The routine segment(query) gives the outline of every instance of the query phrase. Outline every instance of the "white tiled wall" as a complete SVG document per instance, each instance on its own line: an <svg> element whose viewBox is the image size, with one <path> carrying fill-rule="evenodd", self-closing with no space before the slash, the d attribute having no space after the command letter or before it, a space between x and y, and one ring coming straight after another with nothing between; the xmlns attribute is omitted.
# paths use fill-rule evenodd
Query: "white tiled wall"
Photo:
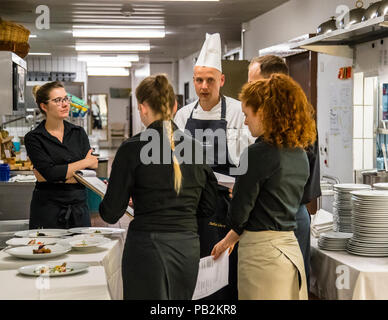
<svg viewBox="0 0 388 320"><path fill-rule="evenodd" d="M72 57L58 56L52 57L31 56L27 58L27 65L28 71L52 72L76 72L76 77L75 82L84 82L84 96L87 97L87 80L88 80L86 63L77 61L77 57Z"/></svg>

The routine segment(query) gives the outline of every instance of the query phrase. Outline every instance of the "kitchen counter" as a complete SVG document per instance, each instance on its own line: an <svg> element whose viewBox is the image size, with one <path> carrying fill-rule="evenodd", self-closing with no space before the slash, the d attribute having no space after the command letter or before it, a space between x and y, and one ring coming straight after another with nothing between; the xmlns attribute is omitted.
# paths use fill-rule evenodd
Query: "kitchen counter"
<svg viewBox="0 0 388 320"><path fill-rule="evenodd" d="M33 191L35 187L35 182L0 182L0 221L7 220L18 220L29 219L30 205L31 200Z"/></svg>

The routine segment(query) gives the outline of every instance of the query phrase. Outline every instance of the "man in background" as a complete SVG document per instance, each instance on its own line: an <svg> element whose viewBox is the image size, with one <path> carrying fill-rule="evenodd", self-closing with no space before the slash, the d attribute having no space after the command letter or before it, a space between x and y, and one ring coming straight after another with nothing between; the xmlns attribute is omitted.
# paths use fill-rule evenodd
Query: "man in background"
<svg viewBox="0 0 388 320"><path fill-rule="evenodd" d="M295 231L295 235L298 241L304 260L305 269L308 288L309 288L310 258L310 223L311 221L310 214L315 214L317 209L317 198L321 196L320 181L320 163L319 158L318 135L315 144L306 150L310 167L310 175L305 187L300 207L296 214L297 227ZM249 66L248 75L248 82L269 78L273 73L279 73L289 75L289 70L287 65L282 58L272 55L267 55L261 57L253 58Z"/></svg>

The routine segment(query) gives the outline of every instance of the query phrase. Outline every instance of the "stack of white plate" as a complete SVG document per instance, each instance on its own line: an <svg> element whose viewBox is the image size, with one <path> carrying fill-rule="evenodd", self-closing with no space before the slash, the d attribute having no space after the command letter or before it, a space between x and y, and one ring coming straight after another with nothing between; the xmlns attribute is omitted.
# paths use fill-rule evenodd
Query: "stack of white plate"
<svg viewBox="0 0 388 320"><path fill-rule="evenodd" d="M350 253L365 256L388 256L388 190L364 190L352 192L353 214L352 219L353 237L348 241L347 251Z"/></svg>
<svg viewBox="0 0 388 320"><path fill-rule="evenodd" d="M347 247L348 240L352 237L352 233L348 233L336 232L331 231L331 232L322 233L320 236L318 240L318 247L324 250L341 251L345 251Z"/></svg>
<svg viewBox="0 0 388 320"><path fill-rule="evenodd" d="M352 201L351 203L352 196L350 192L357 190L367 190L371 189L371 185L359 184L337 184L333 186L334 193L333 212L333 230L339 232L352 233L352 219L351 221L352 213Z"/></svg>
<svg viewBox="0 0 388 320"><path fill-rule="evenodd" d="M388 183L377 183L373 184L374 189L379 190L388 190Z"/></svg>

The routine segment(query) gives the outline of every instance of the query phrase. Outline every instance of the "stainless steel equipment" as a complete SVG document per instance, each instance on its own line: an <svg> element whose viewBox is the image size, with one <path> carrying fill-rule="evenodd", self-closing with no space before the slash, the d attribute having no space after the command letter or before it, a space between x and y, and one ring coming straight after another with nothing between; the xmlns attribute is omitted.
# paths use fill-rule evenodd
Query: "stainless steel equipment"
<svg viewBox="0 0 388 320"><path fill-rule="evenodd" d="M98 167L96 171L96 173L97 177L102 178L108 178L108 158L103 158L99 157L98 162Z"/></svg>
<svg viewBox="0 0 388 320"><path fill-rule="evenodd" d="M387 172L384 170L379 171L375 170L371 171L362 172L363 180L363 184L367 184L373 186L374 183L384 182L388 182L388 172Z"/></svg>
<svg viewBox="0 0 388 320"><path fill-rule="evenodd" d="M29 226L29 220L10 220L6 221L0 221L0 249L2 249L6 247L7 246L5 242L13 237L14 237L14 233L18 231L28 230Z"/></svg>
<svg viewBox="0 0 388 320"><path fill-rule="evenodd" d="M31 200L33 191L35 187L35 183L31 182L0 182L0 222L6 220L20 220L29 219L30 205Z"/></svg>
<svg viewBox="0 0 388 320"><path fill-rule="evenodd" d="M19 115L24 114L26 105L26 96L25 98L27 67L26 61L15 54L7 51L0 51L0 68L1 72L0 83L0 94L1 98L0 111L0 115Z"/></svg>
<svg viewBox="0 0 388 320"><path fill-rule="evenodd" d="M378 14L378 10L381 4L381 1L378 2L372 3L371 3L365 12L363 18L362 16L362 21L367 21L367 20L376 18Z"/></svg>
<svg viewBox="0 0 388 320"><path fill-rule="evenodd" d="M337 30L336 21L335 17L333 16L331 19L325 22L318 26L317 30L317 34L319 35L334 31L335 30Z"/></svg>

